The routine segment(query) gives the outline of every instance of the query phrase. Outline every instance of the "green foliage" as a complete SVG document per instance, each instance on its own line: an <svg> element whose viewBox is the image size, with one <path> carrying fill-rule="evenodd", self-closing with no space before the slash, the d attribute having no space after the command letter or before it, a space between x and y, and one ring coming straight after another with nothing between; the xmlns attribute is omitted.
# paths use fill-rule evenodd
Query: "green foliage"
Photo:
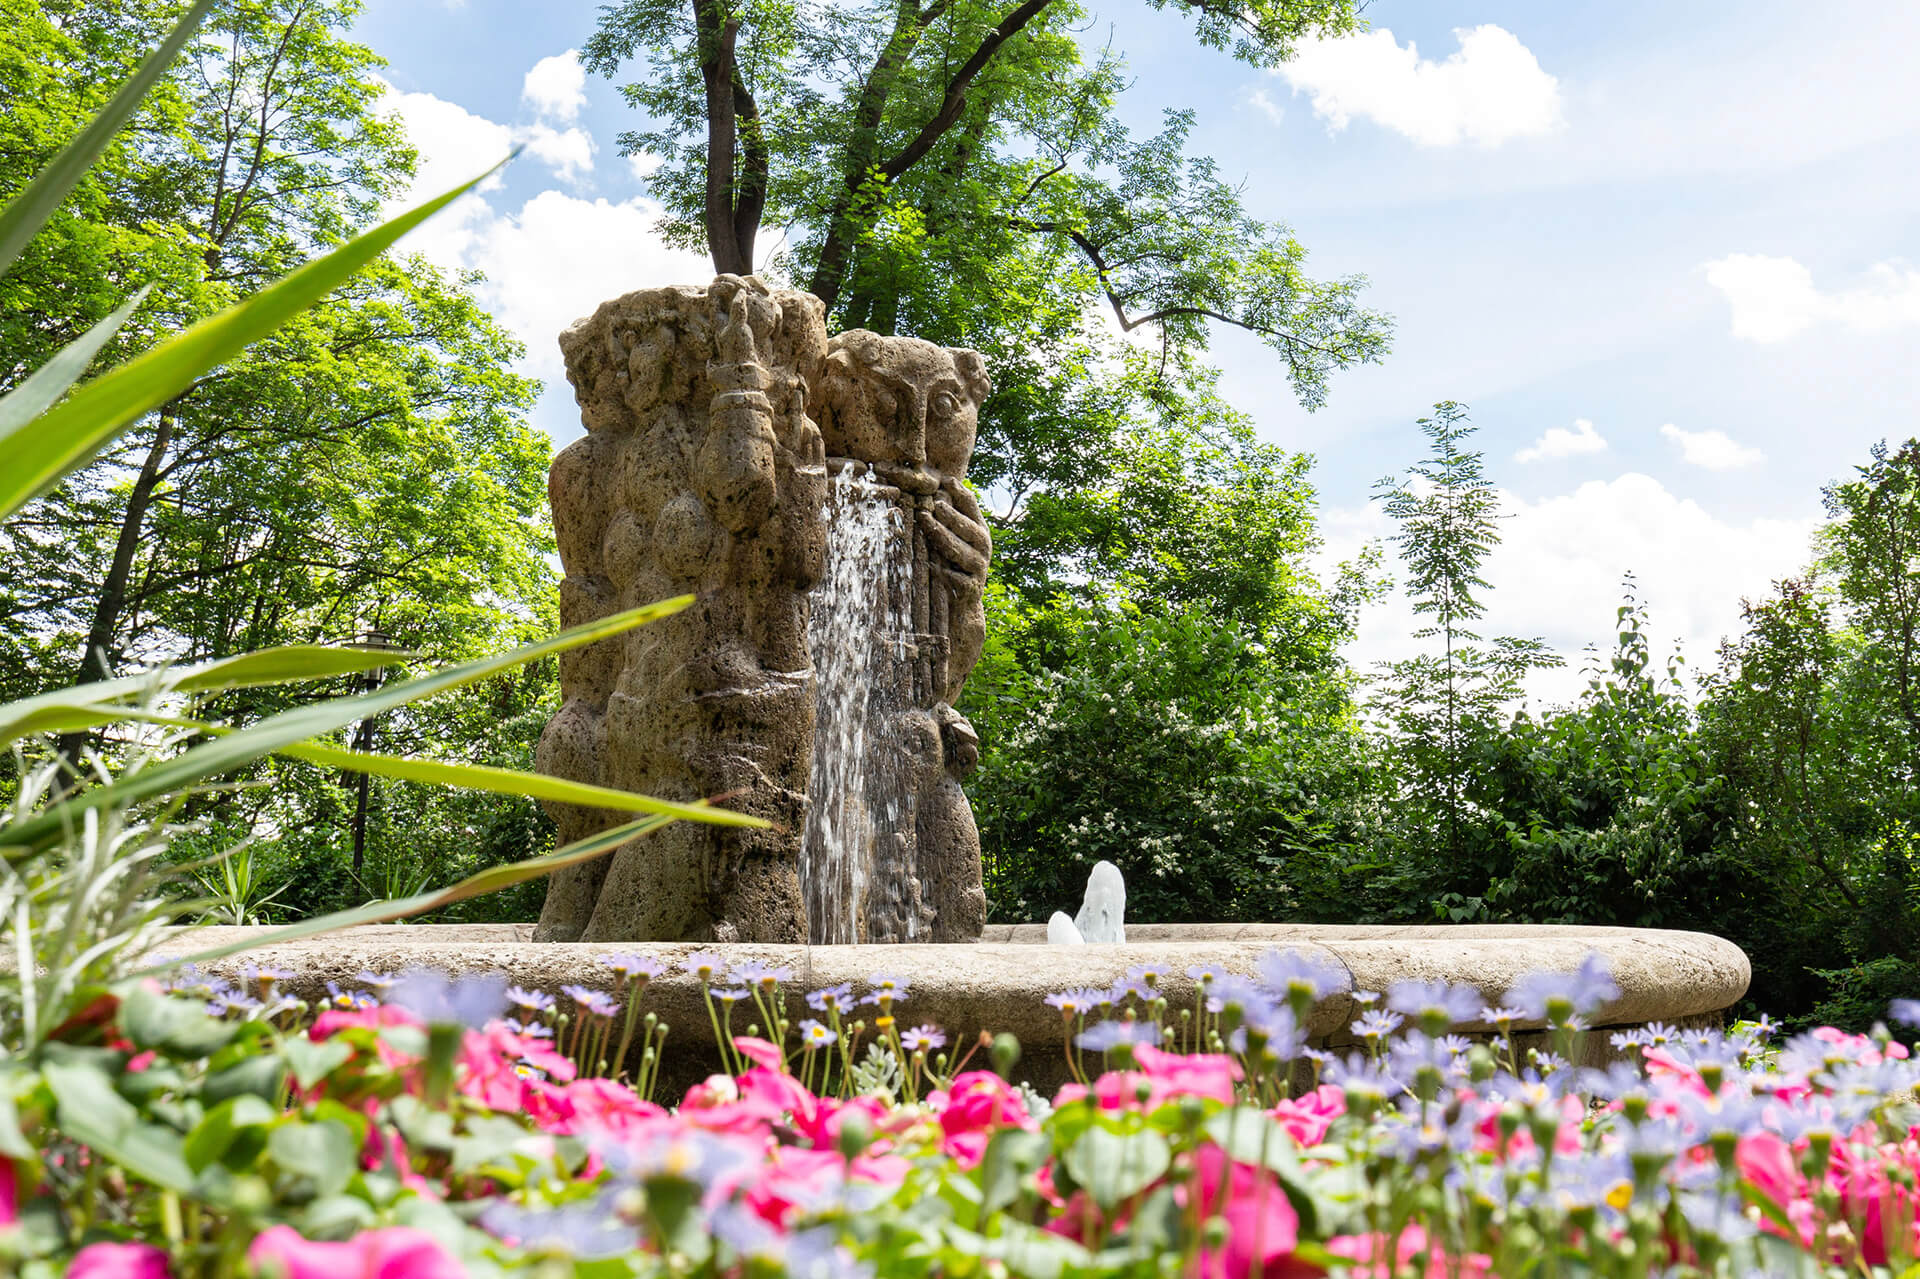
<svg viewBox="0 0 1920 1279"><path fill-rule="evenodd" d="M301 308L263 284L363 229L411 175L414 158L395 121L376 115L379 58L343 36L358 0L221 7L54 215L0 285L0 386L16 385L0 414L27 402L31 370L74 342L71 373L83 372L93 337L122 371L56 409L75 422L94 411L87 399L140 376L138 358L185 325L219 350L199 378L121 406L132 430L0 529L0 549L14 570L0 579L0 698L101 679L123 666L204 661L278 645L350 641L377 630L429 663L459 662L530 641L554 625L545 475L549 441L525 420L537 386L510 371L520 345L477 306L468 283L383 252L400 228L363 240L321 298ZM0 91L35 107L0 120L0 194L23 189L139 59L150 32L182 8L178 3L32 5L10 0ZM352 837L357 782L332 773L330 783L287 787L270 804L250 789L196 795L187 815L230 842L249 841L286 907L332 908L365 901L349 854L309 863L305 855ZM485 854L509 863L552 847L550 830L525 798L475 799L470 816L431 800L407 799L389 822L372 822L375 858L452 873L479 868L469 856L414 857L421 843L451 850L477 822L494 831ZM480 732L448 736L449 710L396 712L354 734L376 731L443 757L526 768L532 757ZM312 699L314 690L250 688L203 708L229 724L253 723ZM58 749L122 754L123 732L62 728ZM66 464L7 456L7 476L34 485ZM145 300L116 333L111 314L137 282ZM276 780L263 764L248 779Z"/></svg>
<svg viewBox="0 0 1920 1279"><path fill-rule="evenodd" d="M970 792L981 828L989 897L997 918L1026 921L1078 903L1093 863L1110 859L1127 877L1129 918L1144 921L1271 920L1327 907L1296 892L1349 835L1342 811L1362 785L1354 724L1346 712L1344 690L1327 669L1288 667L1283 657L1263 655L1237 625L1194 614L1093 616L1056 610L1033 619L998 610L989 617L995 645L1046 645L1046 661L1023 664L1004 650L991 651L969 685L967 711L981 731L984 761Z"/></svg>
<svg viewBox="0 0 1920 1279"><path fill-rule="evenodd" d="M1375 684L1374 707L1395 729L1387 754L1400 782L1387 793L1411 855L1454 868L1467 853L1471 781L1476 747L1497 734L1528 670L1558 665L1561 660L1536 639L1498 638L1485 646L1470 625L1485 613L1480 593L1491 587L1479 574L1485 557L1499 541L1497 491L1484 470L1481 453L1461 447L1474 430L1462 405L1443 401L1419 426L1430 441L1430 456L1412 467L1404 478L1387 477L1374 487L1385 513L1400 525L1393 537L1408 575L1405 587L1416 615L1430 620L1414 637L1440 641L1438 652L1394 663ZM1421 832L1428 824L1439 829L1430 838Z"/></svg>
<svg viewBox="0 0 1920 1279"><path fill-rule="evenodd" d="M523 795L551 792L555 780L501 770L417 763L333 750L310 740L440 692L459 689L672 613L693 601L684 597L623 612L506 654L474 660L334 701L295 706L238 729L195 719L199 698L370 668L373 656L298 645L136 678L91 681L0 706L18 775L0 829L0 944L18 971L0 992L0 1054L36 1053L55 1038L84 1036L110 1017L115 1000L102 986L124 976L181 908L155 896L156 869L176 815L221 775L239 771L276 752L326 759L337 766ZM62 402L11 418L0 437L0 522L14 516L46 482L80 467L142 415L177 398L255 341L317 305L409 229L470 189L476 180L351 240L126 363L77 386ZM271 935L293 938L440 908L601 855L632 837L678 818L762 826L758 819L591 787L573 798L647 815L541 858L486 869L451 886L312 920ZM129 1170L175 1193L188 1189L189 1174L167 1141L90 1077L55 1061L44 1074L68 1131ZM106 723L133 729L117 770L92 753L28 765L20 741L35 731L88 730ZM52 218L55 204L30 183L26 199L0 208L0 225L30 236ZM88 129L50 167L59 175L102 148L98 129ZM283 53L302 37L298 13L281 40ZM245 941L200 953L213 958L250 946ZM235 51L222 64L238 76L243 62ZM344 1145L350 1170L357 1143ZM9 1165L9 1212L16 1190Z"/></svg>

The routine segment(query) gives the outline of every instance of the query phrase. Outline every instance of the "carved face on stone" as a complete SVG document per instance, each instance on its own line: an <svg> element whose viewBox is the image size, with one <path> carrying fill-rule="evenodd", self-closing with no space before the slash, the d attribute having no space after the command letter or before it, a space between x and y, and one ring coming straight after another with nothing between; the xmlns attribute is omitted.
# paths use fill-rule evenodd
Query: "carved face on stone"
<svg viewBox="0 0 1920 1279"><path fill-rule="evenodd" d="M955 478L963 476L975 442L979 409L989 387L982 356L971 350L945 348L919 339L882 336L856 329L832 338L819 417L827 455L926 469Z"/></svg>

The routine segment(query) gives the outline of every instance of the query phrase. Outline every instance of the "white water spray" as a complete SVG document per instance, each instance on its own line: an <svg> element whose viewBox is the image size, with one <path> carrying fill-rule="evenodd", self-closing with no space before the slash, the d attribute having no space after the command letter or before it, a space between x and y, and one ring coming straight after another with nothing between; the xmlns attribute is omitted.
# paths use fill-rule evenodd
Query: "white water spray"
<svg viewBox="0 0 1920 1279"><path fill-rule="evenodd" d="M848 944L868 940L869 897L881 904L909 892L912 815L896 742L887 739L886 716L904 697L915 650L911 602L912 537L897 501L872 483L863 465L849 464L831 481L826 506L827 537L823 575L810 594L809 648L816 680L814 739L800 868L812 944ZM908 911L905 930L911 938L915 921Z"/></svg>

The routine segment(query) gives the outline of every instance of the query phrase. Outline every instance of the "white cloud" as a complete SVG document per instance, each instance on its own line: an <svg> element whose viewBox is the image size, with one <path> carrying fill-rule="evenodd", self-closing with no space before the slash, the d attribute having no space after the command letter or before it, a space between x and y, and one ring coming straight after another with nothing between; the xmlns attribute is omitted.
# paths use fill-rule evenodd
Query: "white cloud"
<svg viewBox="0 0 1920 1279"><path fill-rule="evenodd" d="M1572 701L1586 686L1584 647L1595 643L1603 654L1612 647L1623 573L1634 573L1639 596L1648 607L1654 658L1662 663L1677 640L1693 673L1714 666L1719 641L1740 633L1740 599L1765 597L1773 582L1803 568L1819 516L1727 522L1645 474L1626 473L1613 480L1584 482L1571 492L1529 502L1502 491L1501 539L1481 573L1494 587L1482 596L1489 612L1475 627L1482 635L1540 636L1567 660L1566 667L1537 673L1527 688L1535 704ZM1360 669L1429 651L1430 643L1411 638L1426 619L1416 619L1398 588L1393 599L1366 610L1348 656ZM1364 543L1395 531L1374 504L1364 509L1332 510L1324 518L1327 563L1351 558ZM1398 578L1405 572L1388 556Z"/></svg>
<svg viewBox="0 0 1920 1279"><path fill-rule="evenodd" d="M711 263L703 256L666 246L654 229L662 210L654 202L639 198L616 203L603 198L589 201L548 189L525 203L517 214L492 217L475 237L467 263L486 274L480 295L495 315L529 345L529 371L553 383L564 376L556 345L558 334L575 320L590 314L601 302L637 288L684 283L704 283L712 277Z"/></svg>
<svg viewBox="0 0 1920 1279"><path fill-rule="evenodd" d="M1670 422L1660 427L1660 434L1680 447L1685 462L1711 470L1731 470L1755 466L1765 461L1765 454L1759 450L1740 444L1720 430L1715 429L1698 432L1687 431Z"/></svg>
<svg viewBox="0 0 1920 1279"><path fill-rule="evenodd" d="M543 122L514 130L516 138L524 143L529 154L549 165L562 180L571 184L578 184L592 171L597 145L585 131L575 126L559 131Z"/></svg>
<svg viewBox="0 0 1920 1279"><path fill-rule="evenodd" d="M1920 324L1920 270L1893 261L1878 263L1869 270L1865 282L1855 288L1824 292L1817 287L1810 271L1794 258L1735 253L1705 264L1707 282L1722 292L1730 306L1732 336L1760 343L1785 341L1821 323L1834 323L1857 333L1872 334Z"/></svg>
<svg viewBox="0 0 1920 1279"><path fill-rule="evenodd" d="M576 119L586 104L584 89L585 72L580 63L578 49L569 49L562 53L541 59L525 74L522 97L540 116L566 122Z"/></svg>
<svg viewBox="0 0 1920 1279"><path fill-rule="evenodd" d="M1450 146L1466 141L1491 147L1516 138L1548 134L1562 122L1559 82L1511 32L1491 24L1453 32L1461 48L1441 63L1421 59L1412 40L1403 49L1386 27L1347 37L1302 43L1294 59L1277 70L1296 91L1309 94L1314 111L1336 131L1346 128L1354 117L1365 117L1427 146Z"/></svg>
<svg viewBox="0 0 1920 1279"><path fill-rule="evenodd" d="M1524 463L1598 452L1608 449L1608 442L1598 434L1590 419L1576 419L1572 430L1559 427L1550 428L1532 445L1515 454L1515 460Z"/></svg>
<svg viewBox="0 0 1920 1279"><path fill-rule="evenodd" d="M650 153L640 153L624 157L634 178L640 180L649 178L660 169L664 162L661 157Z"/></svg>
<svg viewBox="0 0 1920 1279"><path fill-rule="evenodd" d="M1249 95L1249 102L1262 112L1273 123L1277 125L1283 122L1285 113L1281 104L1277 103L1264 87L1256 87Z"/></svg>
<svg viewBox="0 0 1920 1279"><path fill-rule="evenodd" d="M407 191L388 204L388 214L403 210L465 182L508 157L514 143L512 130L428 93L403 93L385 84L378 109L383 114L398 115L418 156L415 175ZM481 193L466 196L409 234L405 242L408 251L420 252L441 267L457 267L470 242L476 224L491 215ZM478 192L496 191L503 183L497 172L480 185Z"/></svg>
<svg viewBox="0 0 1920 1279"><path fill-rule="evenodd" d="M663 210L643 197L620 202L584 199L550 188L530 198L515 213L498 209L481 194L466 197L409 235L402 246L449 270L477 269L484 277L477 287L481 303L529 348L522 370L546 381L542 417L557 423L572 415L563 407L570 400L556 343L559 332L609 298L637 288L710 280L712 265L702 256L668 247L654 230ZM421 158L413 189L394 203L402 208L469 178L507 155L516 136L566 179L591 167L591 142L581 130L537 125L517 131L428 94L387 90L382 109L399 114ZM480 188L495 193L501 185L497 175Z"/></svg>

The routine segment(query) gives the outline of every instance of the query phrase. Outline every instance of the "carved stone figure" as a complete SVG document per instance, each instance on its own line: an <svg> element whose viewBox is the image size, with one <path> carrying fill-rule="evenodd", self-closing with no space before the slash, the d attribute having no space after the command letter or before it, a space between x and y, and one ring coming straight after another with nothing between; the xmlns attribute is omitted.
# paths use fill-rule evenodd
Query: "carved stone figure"
<svg viewBox="0 0 1920 1279"><path fill-rule="evenodd" d="M770 292L757 280L722 276L708 288L645 289L611 301L561 335L561 346L588 434L558 455L549 486L563 567L562 622L573 625L650 601L696 592L699 603L672 617L567 655L561 669L564 704L541 738L536 766L550 773L678 800L728 795L728 805L777 823L763 832L680 822L553 878L536 936L544 940L697 939L806 940L796 863L812 738L805 595L819 573L825 476L819 430L807 413L806 396L826 354L823 308L807 294ZM615 814L557 805L552 809L563 844L625 819Z"/></svg>
<svg viewBox="0 0 1920 1279"><path fill-rule="evenodd" d="M981 594L991 545L977 504L962 483L988 378L978 353L856 331L827 341L820 302L799 292L772 292L754 278L720 276L710 287L641 290L607 303L560 337L587 433L556 458L549 483L563 568L562 622L570 626L653 600L694 592L699 602L679 614L563 657L563 705L541 738L536 766L550 773L673 799L726 797L727 806L770 818L773 830L753 831L680 822L554 877L535 937L544 940L809 940L809 905L800 874L813 768L816 679L809 649L810 593L821 576L829 531L828 477L853 467L900 513L900 661L871 702L875 767L898 777L899 791L872 843L856 850L853 940L975 940L984 922L978 836L960 784L978 757L973 729L952 708L985 638ZM563 844L626 819L621 814L552 805Z"/></svg>
<svg viewBox="0 0 1920 1279"><path fill-rule="evenodd" d="M816 409L830 473L867 463L869 493L898 503L906 572L908 639L890 686L876 691L868 737L877 744L870 766L897 790L887 812L874 812L865 900L849 941L976 940L985 921L978 834L961 783L978 762L977 736L953 706L984 645L983 591L992 544L978 505L963 483L989 383L983 359L976 352L856 330L832 338Z"/></svg>

